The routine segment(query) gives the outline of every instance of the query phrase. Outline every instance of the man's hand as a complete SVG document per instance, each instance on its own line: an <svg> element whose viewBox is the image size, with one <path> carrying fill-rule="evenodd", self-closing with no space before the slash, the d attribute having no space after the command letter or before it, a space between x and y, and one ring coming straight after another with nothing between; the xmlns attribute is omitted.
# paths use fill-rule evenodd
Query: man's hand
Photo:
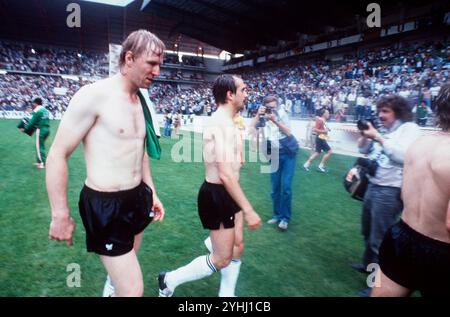
<svg viewBox="0 0 450 317"><path fill-rule="evenodd" d="M53 217L50 225L49 234L49 238L52 240L62 241L66 241L68 246L73 246L73 240L72 235L75 228L75 224L73 218L69 215L65 216L61 216Z"/></svg>
<svg viewBox="0 0 450 317"><path fill-rule="evenodd" d="M26 130L23 128L19 128L20 131L23 132Z"/></svg>
<svg viewBox="0 0 450 317"><path fill-rule="evenodd" d="M266 107L264 106L260 106L257 113L258 116L264 115L266 112Z"/></svg>
<svg viewBox="0 0 450 317"><path fill-rule="evenodd" d="M378 136L379 138L380 134L373 126L370 122L367 122L369 129L367 130L362 130L361 133L364 137L369 138L375 140Z"/></svg>
<svg viewBox="0 0 450 317"><path fill-rule="evenodd" d="M155 215L153 219L153 221L163 221L165 213L164 207L163 205L156 194L154 195L153 196L153 204L152 209L155 213Z"/></svg>
<svg viewBox="0 0 450 317"><path fill-rule="evenodd" d="M257 213L252 209L244 213L244 217L248 227L250 230L254 230L260 228L261 226L261 219Z"/></svg>
<svg viewBox="0 0 450 317"><path fill-rule="evenodd" d="M266 114L266 118L271 121L275 123L276 123L277 119L277 116L273 113L269 114Z"/></svg>

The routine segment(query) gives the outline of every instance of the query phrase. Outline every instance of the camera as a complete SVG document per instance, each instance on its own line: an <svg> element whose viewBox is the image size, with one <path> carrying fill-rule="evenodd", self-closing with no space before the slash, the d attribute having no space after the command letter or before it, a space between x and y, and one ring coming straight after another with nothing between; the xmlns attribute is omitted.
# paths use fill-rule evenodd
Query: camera
<svg viewBox="0 0 450 317"><path fill-rule="evenodd" d="M267 117L266 119L265 115L261 115L256 125L256 127L257 129L263 127L265 127L267 121ZM265 110L265 114L270 114L272 113L272 109L270 108L266 108Z"/></svg>
<svg viewBox="0 0 450 317"><path fill-rule="evenodd" d="M362 130L368 130L369 128L368 121L364 119L359 119L357 122L357 126L358 130L364 131Z"/></svg>
<svg viewBox="0 0 450 317"><path fill-rule="evenodd" d="M361 158L361 157L357 159L356 164L362 167L366 173L372 176L375 176L378 166L378 163L374 160L373 160L366 158Z"/></svg>
<svg viewBox="0 0 450 317"><path fill-rule="evenodd" d="M28 124L29 120L26 116L25 118L24 116L17 126L18 129L25 129L26 125ZM35 132L36 128L34 125L33 127L31 127L26 131L24 131L26 134L30 136Z"/></svg>
<svg viewBox="0 0 450 317"><path fill-rule="evenodd" d="M361 119L357 121L357 129L361 131L368 130L369 128L368 122L370 122L374 128L378 130L382 125L377 114L373 112L370 117L371 118L365 119Z"/></svg>
<svg viewBox="0 0 450 317"><path fill-rule="evenodd" d="M27 125L29 121L28 118L25 117L23 118L22 119L17 126L17 128L22 129L24 129L26 125Z"/></svg>

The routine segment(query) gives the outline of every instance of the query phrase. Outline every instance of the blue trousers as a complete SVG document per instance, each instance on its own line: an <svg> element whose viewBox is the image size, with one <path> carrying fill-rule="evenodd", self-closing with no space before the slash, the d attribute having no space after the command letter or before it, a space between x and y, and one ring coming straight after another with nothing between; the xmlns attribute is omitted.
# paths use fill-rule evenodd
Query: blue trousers
<svg viewBox="0 0 450 317"><path fill-rule="evenodd" d="M369 263L378 263L379 248L386 232L389 228L398 221L403 208L403 203L401 199L401 189L396 187L380 186L369 183L364 199L362 217L362 233L364 237L365 249L363 256L363 263L366 268Z"/></svg>
<svg viewBox="0 0 450 317"><path fill-rule="evenodd" d="M165 124L164 131L163 135L166 137L170 137L171 135L171 124Z"/></svg>
<svg viewBox="0 0 450 317"><path fill-rule="evenodd" d="M282 221L290 222L292 212L291 208L292 202L292 184L296 163L296 155L294 156L279 152L279 160L278 169L277 169L271 173L271 186L272 190L271 194L273 205L273 218Z"/></svg>

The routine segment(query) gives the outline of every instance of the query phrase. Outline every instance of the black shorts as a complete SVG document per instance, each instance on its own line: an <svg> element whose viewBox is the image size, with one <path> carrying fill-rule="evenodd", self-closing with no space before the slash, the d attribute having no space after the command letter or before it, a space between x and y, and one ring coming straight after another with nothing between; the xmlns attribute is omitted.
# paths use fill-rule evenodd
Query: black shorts
<svg viewBox="0 0 450 317"><path fill-rule="evenodd" d="M100 192L90 188L85 185L80 194L79 207L80 213L86 232L86 242L88 252L94 252L101 255L113 256L117 256L125 254L132 250L135 236L144 230L153 219L154 215L151 210L153 202L152 190L143 182L135 188L127 190L115 192Z"/></svg>
<svg viewBox="0 0 450 317"><path fill-rule="evenodd" d="M320 139L317 135L316 140L316 151L317 153L321 153L321 151L327 152L331 150L331 149L326 140Z"/></svg>
<svg viewBox="0 0 450 317"><path fill-rule="evenodd" d="M398 284L412 290L420 290L422 296L450 296L450 244L425 236L414 230L401 220L388 230L380 247L379 258L379 264L382 271L385 275Z"/></svg>
<svg viewBox="0 0 450 317"><path fill-rule="evenodd" d="M220 228L220 224L223 223L223 228L233 228L234 226L235 213L239 212L241 209L232 198L225 188L222 184L213 184L205 181L200 188L198 196L198 211L202 224L205 229L216 230Z"/></svg>

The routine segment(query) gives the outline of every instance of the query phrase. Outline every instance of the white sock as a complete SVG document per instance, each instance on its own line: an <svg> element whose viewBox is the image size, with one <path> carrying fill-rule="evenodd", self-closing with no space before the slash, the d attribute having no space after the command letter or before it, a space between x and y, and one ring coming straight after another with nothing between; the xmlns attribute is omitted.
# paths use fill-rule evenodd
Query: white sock
<svg viewBox="0 0 450 317"><path fill-rule="evenodd" d="M235 297L235 289L240 270L241 262L239 259L233 259L228 266L221 270L221 280L219 293L219 297Z"/></svg>
<svg viewBox="0 0 450 317"><path fill-rule="evenodd" d="M213 253L213 249L211 240L209 236L204 240L204 243L206 247L210 253Z"/></svg>
<svg viewBox="0 0 450 317"><path fill-rule="evenodd" d="M318 166L320 168L324 168L324 166L321 162Z"/></svg>
<svg viewBox="0 0 450 317"><path fill-rule="evenodd" d="M115 290L109 275L107 275L107 278L104 286L103 293L102 297L113 297L115 292Z"/></svg>
<svg viewBox="0 0 450 317"><path fill-rule="evenodd" d="M188 264L173 271L167 273L165 279L167 287L171 290L174 291L177 286L184 283L191 281L198 280L211 275L215 272L217 272L217 270L212 263L210 259L210 255L199 256Z"/></svg>

